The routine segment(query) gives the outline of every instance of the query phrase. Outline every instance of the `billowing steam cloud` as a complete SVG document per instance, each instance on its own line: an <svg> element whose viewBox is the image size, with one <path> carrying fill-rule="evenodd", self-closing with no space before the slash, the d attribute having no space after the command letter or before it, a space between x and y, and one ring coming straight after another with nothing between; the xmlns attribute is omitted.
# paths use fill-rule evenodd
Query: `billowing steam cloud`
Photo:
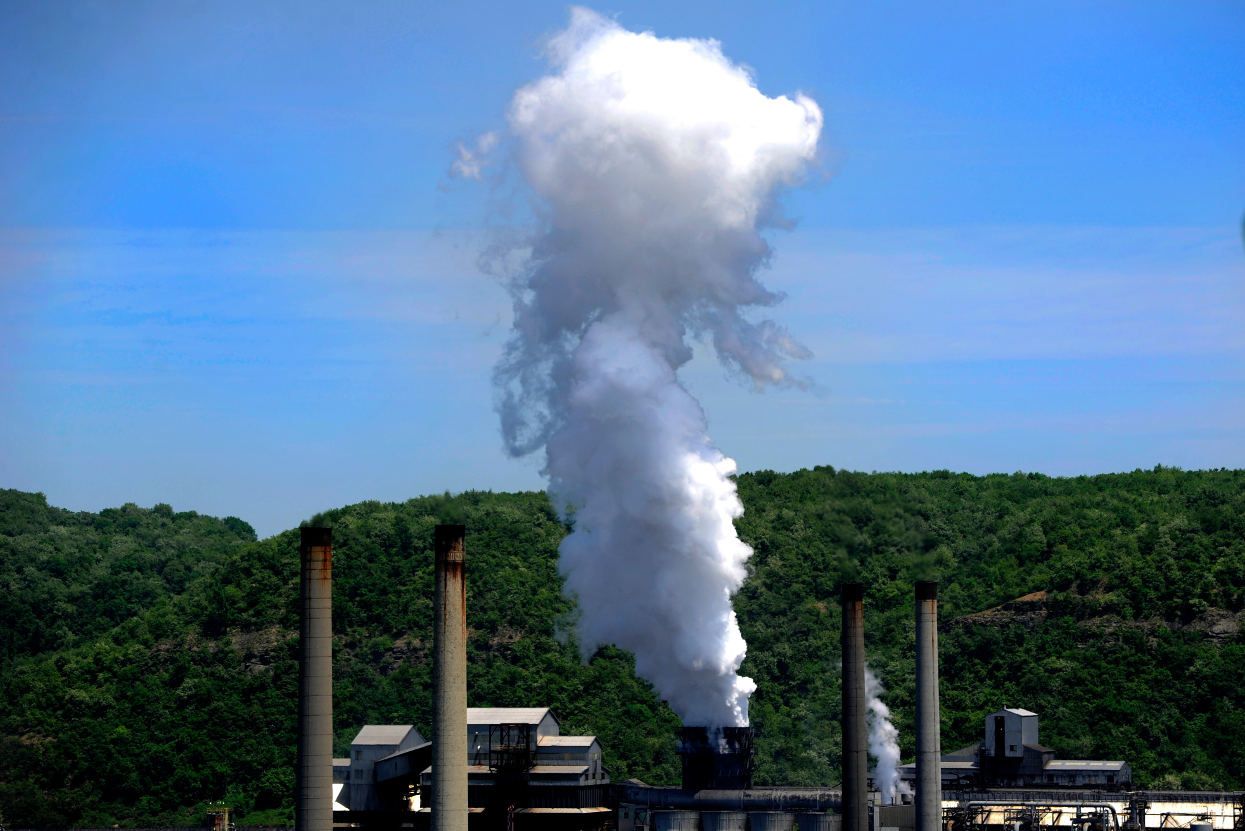
<svg viewBox="0 0 1245 831"><path fill-rule="evenodd" d="M877 761L874 776L875 786L881 794L882 804L896 804L901 795L911 794L910 786L900 780L898 769L900 762L900 749L898 743L898 731L892 722L889 708L880 698L886 692L877 676L866 667L865 675L868 704L869 752Z"/></svg>
<svg viewBox="0 0 1245 831"><path fill-rule="evenodd" d="M702 408L680 383L676 371L692 357L691 339L709 339L723 364L760 385L791 382L784 363L807 354L779 326L745 319L746 307L771 305L782 299L755 280L770 251L759 232L778 188L796 182L813 159L821 125L819 107L805 96L769 98L757 90L748 71L729 62L714 41L665 39L626 30L591 11L575 9L569 27L550 41L551 74L517 91L508 120L521 171L536 197L542 224L514 286L516 328L496 371L503 435L513 455L545 449L549 490L557 506L574 519L574 531L562 544L560 564L568 588L580 601L580 638L586 650L610 642L636 653L637 666L688 724L744 725L754 683L736 674L747 651L731 605L752 550L738 540L732 521L743 512L731 478L736 464L711 445Z"/></svg>

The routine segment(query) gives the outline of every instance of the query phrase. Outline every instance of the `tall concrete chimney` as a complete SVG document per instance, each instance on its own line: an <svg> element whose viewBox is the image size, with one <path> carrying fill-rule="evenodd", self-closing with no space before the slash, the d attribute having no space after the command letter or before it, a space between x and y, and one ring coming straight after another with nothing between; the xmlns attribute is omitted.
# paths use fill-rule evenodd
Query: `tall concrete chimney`
<svg viewBox="0 0 1245 831"><path fill-rule="evenodd" d="M432 831L467 831L468 819L466 652L465 555L465 528L461 525L436 525L434 541L435 561L434 648L434 717Z"/></svg>
<svg viewBox="0 0 1245 831"><path fill-rule="evenodd" d="M916 831L940 831L942 824L942 813L939 681L938 660L938 583L928 581L918 581L915 588L916 610L916 671L917 703L916 720L917 742L916 775Z"/></svg>
<svg viewBox="0 0 1245 831"><path fill-rule="evenodd" d="M330 528L302 527L300 533L300 648L299 723L297 754L295 820L296 831L332 831L332 810L332 533Z"/></svg>
<svg viewBox="0 0 1245 831"><path fill-rule="evenodd" d="M868 831L867 774L868 770L866 716L865 656L863 614L863 585L859 583L844 583L841 588L842 622L842 746L843 816L842 831Z"/></svg>

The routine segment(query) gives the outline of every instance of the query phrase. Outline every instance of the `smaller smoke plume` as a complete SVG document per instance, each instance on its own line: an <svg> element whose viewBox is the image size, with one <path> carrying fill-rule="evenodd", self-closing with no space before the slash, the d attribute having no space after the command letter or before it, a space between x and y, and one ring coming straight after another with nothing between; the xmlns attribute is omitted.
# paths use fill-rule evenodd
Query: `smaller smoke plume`
<svg viewBox="0 0 1245 831"><path fill-rule="evenodd" d="M476 180L480 179L490 153L498 143L498 135L493 132L486 132L478 137L473 147L460 142L457 145L457 158L451 165L451 175L457 177Z"/></svg>
<svg viewBox="0 0 1245 831"><path fill-rule="evenodd" d="M880 698L886 692L877 676L866 666L866 695L868 699L867 721L869 732L869 752L877 761L873 775L874 781L880 793L883 804L896 804L900 796L912 794L911 788L900 780L898 769L900 761L900 750L898 742L898 730L892 722L889 708Z"/></svg>

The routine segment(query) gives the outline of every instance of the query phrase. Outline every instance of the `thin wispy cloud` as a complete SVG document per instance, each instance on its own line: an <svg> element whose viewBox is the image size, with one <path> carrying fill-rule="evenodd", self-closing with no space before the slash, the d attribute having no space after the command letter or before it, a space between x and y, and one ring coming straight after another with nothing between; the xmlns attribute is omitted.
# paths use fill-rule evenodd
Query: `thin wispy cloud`
<svg viewBox="0 0 1245 831"><path fill-rule="evenodd" d="M491 161L490 154L496 147L499 139L497 134L493 132L487 132L479 136L471 145L460 142L456 145L457 157L451 165L451 175L460 178L475 180L480 179L484 169Z"/></svg>

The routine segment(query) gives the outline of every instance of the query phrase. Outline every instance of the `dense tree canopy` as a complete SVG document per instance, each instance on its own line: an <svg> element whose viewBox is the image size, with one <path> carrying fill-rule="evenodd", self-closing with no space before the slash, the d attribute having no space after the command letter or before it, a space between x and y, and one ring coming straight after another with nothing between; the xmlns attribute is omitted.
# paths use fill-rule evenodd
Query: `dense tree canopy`
<svg viewBox="0 0 1245 831"><path fill-rule="evenodd" d="M759 682L751 713L760 734L758 780L772 783L821 784L838 782L839 632L837 585L847 576L865 581L868 660L886 684L906 757L913 755L912 579L931 576L942 580L944 747L978 741L983 715L1003 705L1029 707L1042 716L1042 741L1066 757L1126 759L1145 784L1240 788L1245 775L1245 471L1182 472L1170 469L1091 477L858 474L825 467L788 474L761 472L738 477L746 512L737 526L756 552L735 606L750 649L743 671ZM0 682L0 801L10 826L141 825L198 821L204 802L225 798L252 824L290 817L297 678L297 530L257 542L245 522L129 505L91 515L50 508L42 496L0 490L0 613L5 623ZM467 493L392 504L360 503L315 518L335 528L335 728L339 754L364 722L411 722L430 735L432 526L452 520L468 525L469 697L473 705L551 705L567 730L600 735L613 778L639 777L659 784L677 779L676 717L635 674L631 655L607 648L582 661L574 635L575 606L561 595L555 555L565 529L542 494Z"/></svg>

